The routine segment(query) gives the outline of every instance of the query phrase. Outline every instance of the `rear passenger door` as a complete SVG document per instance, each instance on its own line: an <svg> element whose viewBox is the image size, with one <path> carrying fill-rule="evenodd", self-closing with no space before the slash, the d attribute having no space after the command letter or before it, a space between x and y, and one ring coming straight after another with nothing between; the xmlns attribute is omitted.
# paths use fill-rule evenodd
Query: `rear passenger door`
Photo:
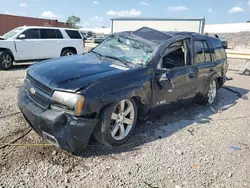
<svg viewBox="0 0 250 188"><path fill-rule="evenodd" d="M82 54L84 51L84 47L83 40L82 36L79 31L75 30L66 29L65 31L68 36L68 39L65 39L65 43L64 44L68 46L66 47L74 47L76 49L76 53L78 54Z"/></svg>
<svg viewBox="0 0 250 188"><path fill-rule="evenodd" d="M215 72L215 64L213 58L211 54L212 53L211 49L208 44L206 40L194 40L194 60L193 62L196 67L197 67L198 71L198 89L197 87L198 92L204 92L204 90L206 87L207 80L208 80L211 75Z"/></svg>
<svg viewBox="0 0 250 188"><path fill-rule="evenodd" d="M59 29L51 29L48 28L44 29L40 29L41 40L42 52L42 58L46 59L47 58L51 58L60 57L62 48L62 41L63 37Z"/></svg>

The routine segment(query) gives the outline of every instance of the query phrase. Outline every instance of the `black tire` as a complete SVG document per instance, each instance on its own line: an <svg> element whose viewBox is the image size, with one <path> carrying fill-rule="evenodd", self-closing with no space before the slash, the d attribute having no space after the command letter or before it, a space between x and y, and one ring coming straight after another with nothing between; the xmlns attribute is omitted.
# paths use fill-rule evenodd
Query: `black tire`
<svg viewBox="0 0 250 188"><path fill-rule="evenodd" d="M61 56L66 56L75 55L76 54L75 51L68 49L67 50L63 50L61 54Z"/></svg>
<svg viewBox="0 0 250 188"><path fill-rule="evenodd" d="M0 54L0 69L6 70L10 69L13 65L13 58L11 54L7 51L1 51Z"/></svg>
<svg viewBox="0 0 250 188"><path fill-rule="evenodd" d="M115 140L111 134L112 130L111 131L112 121L111 116L114 110L122 100L119 102L115 104L111 104L111 105L103 109L100 114L100 120L95 129L93 133L94 136L97 141L107 146L115 146L122 145L128 139L131 134L132 133L137 121L137 114L138 116L137 106L135 102L132 98L128 98L130 99L125 99L123 100L128 100L133 104L134 110L134 121L130 130L128 134L124 139L120 140Z"/></svg>
<svg viewBox="0 0 250 188"><path fill-rule="evenodd" d="M245 75L250 76L250 70L246 69L243 71L244 76Z"/></svg>
<svg viewBox="0 0 250 188"><path fill-rule="evenodd" d="M208 83L206 94L197 101L198 104L205 105L210 105L214 103L217 99L217 95L219 87L218 89L218 80L216 79L212 79L214 80L210 80L209 85ZM216 88L215 93L216 91L214 99L213 98L212 103L209 98L209 93L211 88L211 84L214 82L215 84L215 90Z"/></svg>

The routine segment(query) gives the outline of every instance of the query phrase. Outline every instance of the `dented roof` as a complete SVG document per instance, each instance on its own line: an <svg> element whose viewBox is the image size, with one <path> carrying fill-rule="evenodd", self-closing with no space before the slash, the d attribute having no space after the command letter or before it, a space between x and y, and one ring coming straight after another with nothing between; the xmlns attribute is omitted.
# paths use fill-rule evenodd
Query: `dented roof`
<svg viewBox="0 0 250 188"><path fill-rule="evenodd" d="M138 40L144 40L144 42L147 41L147 42L155 45L158 46L164 42L172 38L174 38L180 36L188 35L189 36L205 36L198 33L192 32L182 32L174 31L164 32L150 28L146 27L143 27L135 31L131 31L121 32L117 34Z"/></svg>

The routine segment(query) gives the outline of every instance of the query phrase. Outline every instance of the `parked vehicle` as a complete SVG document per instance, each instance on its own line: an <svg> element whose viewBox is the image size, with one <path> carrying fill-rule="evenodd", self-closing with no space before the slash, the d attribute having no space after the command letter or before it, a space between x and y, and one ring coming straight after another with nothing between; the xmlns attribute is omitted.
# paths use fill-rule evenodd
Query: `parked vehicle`
<svg viewBox="0 0 250 188"><path fill-rule="evenodd" d="M220 40L222 44L224 49L227 49L228 47L228 40L224 37L220 36L220 37L216 34L215 33L215 37L219 39Z"/></svg>
<svg viewBox="0 0 250 188"><path fill-rule="evenodd" d="M214 37L209 37L195 33L183 32L168 32L164 33L148 28L142 28L133 32L124 32L111 35L102 43L84 55L50 60L38 63L28 68L24 86L20 89L18 103L22 113L35 131L40 135L63 149L72 152L80 151L85 148L92 133L98 141L107 145L122 145L131 134L139 118L143 119L161 107L173 106L177 103L193 100L205 105L211 105L216 99L218 90L224 83L228 66L226 54L220 41Z"/></svg>
<svg viewBox="0 0 250 188"><path fill-rule="evenodd" d="M62 56L67 56L75 54L83 54L85 46L82 36L78 30L67 28L38 27L28 26L19 27L10 31L2 36L0 39L0 68L5 69L5 70L10 69L14 62L23 62L40 60L59 57Z"/></svg>
<svg viewBox="0 0 250 188"><path fill-rule="evenodd" d="M87 38L86 42L91 43L98 43L98 44L104 41L105 39L105 37L101 37L94 36Z"/></svg>

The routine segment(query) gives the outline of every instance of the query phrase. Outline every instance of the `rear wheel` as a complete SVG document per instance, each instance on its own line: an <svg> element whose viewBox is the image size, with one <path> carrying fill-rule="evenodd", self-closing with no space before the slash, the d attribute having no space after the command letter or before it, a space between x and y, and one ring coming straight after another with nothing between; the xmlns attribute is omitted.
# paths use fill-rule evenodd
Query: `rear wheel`
<svg viewBox="0 0 250 188"><path fill-rule="evenodd" d="M10 53L6 51L1 51L0 54L0 68L4 70L7 70L11 68L13 64L13 59Z"/></svg>
<svg viewBox="0 0 250 188"><path fill-rule="evenodd" d="M200 103L204 105L210 105L214 103L217 97L218 88L218 84L217 79L213 79L215 80L211 80L209 84L208 90L206 94L199 102Z"/></svg>
<svg viewBox="0 0 250 188"><path fill-rule="evenodd" d="M124 143L131 134L132 131L137 121L137 108L136 104L133 99L125 99L118 102L120 103L110 105L102 111L100 117L100 121L94 131L94 136L99 142L104 144L107 145L120 145Z"/></svg>
<svg viewBox="0 0 250 188"><path fill-rule="evenodd" d="M250 76L250 70L246 69L243 71L244 76L245 75Z"/></svg>
<svg viewBox="0 0 250 188"><path fill-rule="evenodd" d="M67 49L69 50L64 50L61 55L62 56L70 56L76 54L75 51L71 50Z"/></svg>

